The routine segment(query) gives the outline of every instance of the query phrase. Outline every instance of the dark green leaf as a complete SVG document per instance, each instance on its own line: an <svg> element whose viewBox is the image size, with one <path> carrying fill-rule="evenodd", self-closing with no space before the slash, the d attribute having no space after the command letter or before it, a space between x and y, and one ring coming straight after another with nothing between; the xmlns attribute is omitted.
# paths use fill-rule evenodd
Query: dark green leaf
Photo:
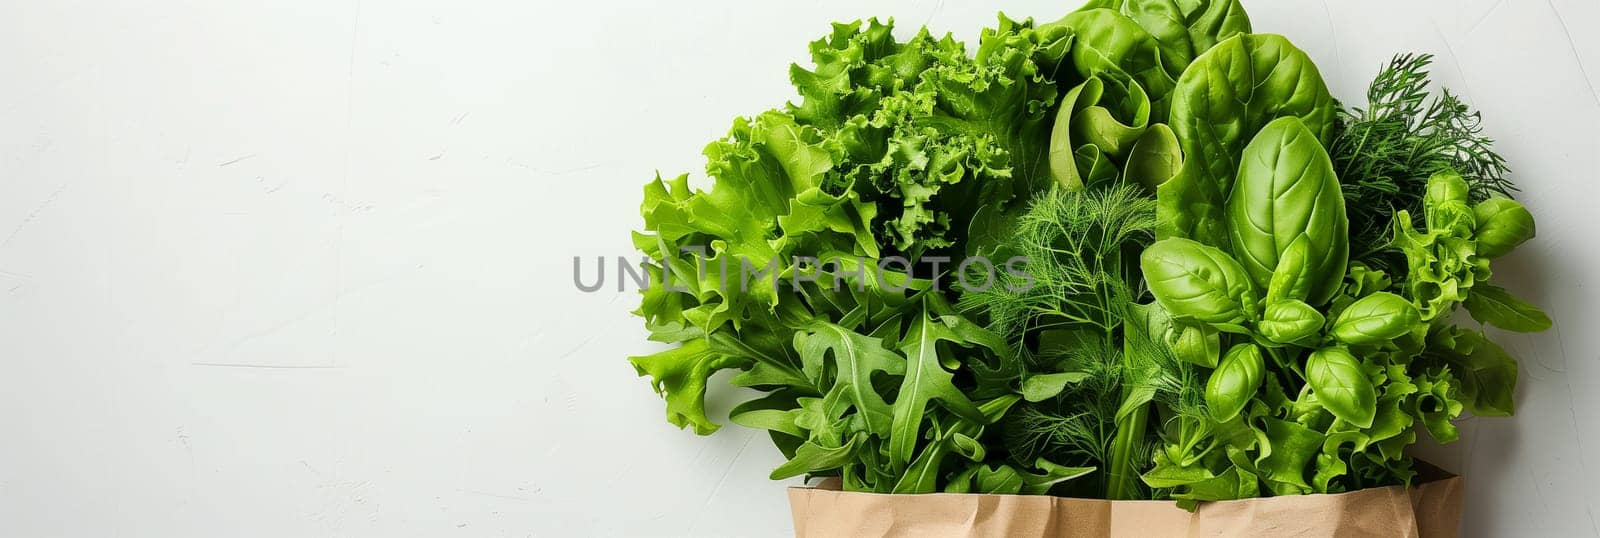
<svg viewBox="0 0 1600 538"><path fill-rule="evenodd" d="M1550 318L1537 307L1513 296L1503 288L1487 284L1475 285L1465 299L1464 305L1475 320L1507 330L1519 332L1539 332L1549 329L1552 325Z"/></svg>

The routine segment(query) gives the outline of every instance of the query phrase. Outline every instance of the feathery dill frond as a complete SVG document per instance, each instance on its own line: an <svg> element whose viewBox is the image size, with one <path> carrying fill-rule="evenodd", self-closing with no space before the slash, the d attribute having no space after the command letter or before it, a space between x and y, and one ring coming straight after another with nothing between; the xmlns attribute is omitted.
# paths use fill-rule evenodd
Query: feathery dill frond
<svg viewBox="0 0 1600 538"><path fill-rule="evenodd" d="M1026 277L1003 272L988 290L963 295L958 306L966 313L987 312L991 329L1018 343L1027 331L1056 327L1080 326L1109 331L1121 321L1121 304L1138 295L1139 290L1128 289L1138 281L1127 273L1137 263L1127 262L1152 240L1156 222L1155 201L1142 195L1136 186L1121 185L1071 192L1056 190L1038 197L1019 221L1014 236L1007 243L1017 255L1026 258Z"/></svg>
<svg viewBox="0 0 1600 538"><path fill-rule="evenodd" d="M1447 89L1431 99L1429 71L1433 56L1425 54L1397 54L1376 76L1367 90L1367 107L1341 108L1335 136L1328 150L1343 189L1350 226L1353 259L1381 269L1391 269L1395 260L1383 251L1389 243L1392 217L1401 209L1419 216L1428 176L1445 168L1456 169L1469 184L1474 203L1495 194L1509 195L1517 189L1506 176L1509 169L1505 160L1492 150L1493 140L1483 134L1480 114Z"/></svg>
<svg viewBox="0 0 1600 538"><path fill-rule="evenodd" d="M1069 385L1056 397L1040 402L1023 404L1006 416L1004 430L1008 447L1017 461L1031 461L1042 456L1055 461L1096 466L1107 459L1115 433L1113 420L1120 403L1124 371L1121 354L1097 339L1092 339L1079 345L1043 348L1037 355L1039 362L1053 365L1052 370L1086 374L1084 379Z"/></svg>

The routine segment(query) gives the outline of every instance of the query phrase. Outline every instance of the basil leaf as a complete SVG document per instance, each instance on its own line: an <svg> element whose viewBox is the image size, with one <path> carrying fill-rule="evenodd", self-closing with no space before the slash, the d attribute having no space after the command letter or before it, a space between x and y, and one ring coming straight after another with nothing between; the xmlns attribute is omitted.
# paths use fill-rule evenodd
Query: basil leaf
<svg viewBox="0 0 1600 538"><path fill-rule="evenodd" d="M1220 250L1188 239L1174 238L1156 242L1141 254L1140 265L1150 290L1162 307L1178 320L1192 320L1212 324L1240 324L1247 319L1247 308L1255 309L1255 296L1249 279L1237 262Z"/></svg>
<svg viewBox="0 0 1600 538"><path fill-rule="evenodd" d="M1530 212L1518 202L1505 197L1495 197L1485 200L1474 207L1474 215L1477 226L1474 237L1477 242L1477 254L1487 258L1496 258L1508 253L1522 243L1536 236L1535 223Z"/></svg>
<svg viewBox="0 0 1600 538"><path fill-rule="evenodd" d="M1330 160L1315 134L1297 117L1283 117L1267 123L1243 151L1237 181L1227 203L1229 238L1236 258L1260 288L1267 289L1279 264L1280 255L1299 239L1306 242L1306 252L1302 272L1307 292L1306 303L1322 305L1332 296L1343 277L1348 259L1348 225L1342 194Z"/></svg>
<svg viewBox="0 0 1600 538"><path fill-rule="evenodd" d="M1333 324L1332 335L1341 342L1349 344L1368 344L1391 340L1407 333L1422 323L1420 312L1412 303L1397 295L1387 292L1378 292L1357 300L1338 315Z"/></svg>
<svg viewBox="0 0 1600 538"><path fill-rule="evenodd" d="M1313 393L1325 408L1338 418L1362 428L1371 427L1376 413L1376 395L1374 386L1363 372L1359 361L1344 348L1332 347L1315 350L1306 362L1306 377Z"/></svg>
<svg viewBox="0 0 1600 538"><path fill-rule="evenodd" d="M1303 233L1288 245L1279 255L1277 265L1269 281L1266 299L1267 305L1289 300L1304 301L1308 298L1310 283L1308 276L1310 266L1307 262L1309 251L1309 237Z"/></svg>
<svg viewBox="0 0 1600 538"><path fill-rule="evenodd" d="M1324 316L1313 307L1301 301L1289 300L1269 304L1264 311L1263 318L1259 325L1259 332L1262 336L1275 343L1288 344L1300 342L1316 336L1326 321Z"/></svg>
<svg viewBox="0 0 1600 538"><path fill-rule="evenodd" d="M1263 380L1265 368L1261 350L1257 345L1247 343L1237 345L1230 349L1213 372L1207 382L1205 396L1210 416L1218 422L1226 422L1237 416L1254 397Z"/></svg>

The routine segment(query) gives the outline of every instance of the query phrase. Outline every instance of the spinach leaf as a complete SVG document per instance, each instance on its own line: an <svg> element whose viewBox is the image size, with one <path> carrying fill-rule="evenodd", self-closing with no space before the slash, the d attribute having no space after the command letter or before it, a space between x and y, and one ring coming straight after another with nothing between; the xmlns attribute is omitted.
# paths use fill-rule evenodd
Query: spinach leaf
<svg viewBox="0 0 1600 538"><path fill-rule="evenodd" d="M1182 73L1175 89L1169 122L1182 146L1186 158L1183 172L1159 188L1159 214L1165 224L1160 237L1188 237L1210 245L1227 245L1223 207L1240 164L1240 154L1245 144L1273 119L1296 116L1319 144L1329 140L1333 123L1334 102L1315 65L1306 54L1278 35L1242 34L1225 39L1199 57Z"/></svg>
<svg viewBox="0 0 1600 538"><path fill-rule="evenodd" d="M1173 77L1180 75L1196 56L1211 48L1219 41L1237 34L1248 34L1252 30L1247 14L1237 0L1096 0L1088 3L1083 9L1111 9L1119 11L1134 20L1157 40L1161 53L1162 64Z"/></svg>

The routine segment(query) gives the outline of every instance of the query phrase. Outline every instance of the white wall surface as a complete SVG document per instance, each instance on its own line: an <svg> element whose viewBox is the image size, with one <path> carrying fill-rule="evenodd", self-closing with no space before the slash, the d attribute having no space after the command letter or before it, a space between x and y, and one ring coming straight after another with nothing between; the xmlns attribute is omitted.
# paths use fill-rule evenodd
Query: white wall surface
<svg viewBox="0 0 1600 538"><path fill-rule="evenodd" d="M791 96L785 69L832 20L893 15L906 33L923 23L971 40L997 11L1054 20L1076 1L683 2L395 2L375 0L151 3L13 0L0 5L0 317L0 536L781 536L791 532L783 486L765 477L781 460L764 436L733 426L704 439L665 424L661 403L623 358L655 349L634 317L635 293L579 294L571 282L571 256L628 254L643 183L654 174L701 170L700 148L740 116L778 105ZM1338 96L1355 101L1378 65L1396 51L1439 54L1436 76L1480 108L1539 222L1539 238L1496 267L1510 289L1546 307L1558 323L1548 334L1504 340L1523 360L1518 417L1466 420L1461 442L1428 453L1470 479L1466 532L1474 536L1595 535L1600 483L1600 305L1600 179L1600 121L1600 6L1591 1L1322 2L1248 1L1256 31L1287 34L1314 57ZM725 414L733 399L713 396L712 415Z"/></svg>

